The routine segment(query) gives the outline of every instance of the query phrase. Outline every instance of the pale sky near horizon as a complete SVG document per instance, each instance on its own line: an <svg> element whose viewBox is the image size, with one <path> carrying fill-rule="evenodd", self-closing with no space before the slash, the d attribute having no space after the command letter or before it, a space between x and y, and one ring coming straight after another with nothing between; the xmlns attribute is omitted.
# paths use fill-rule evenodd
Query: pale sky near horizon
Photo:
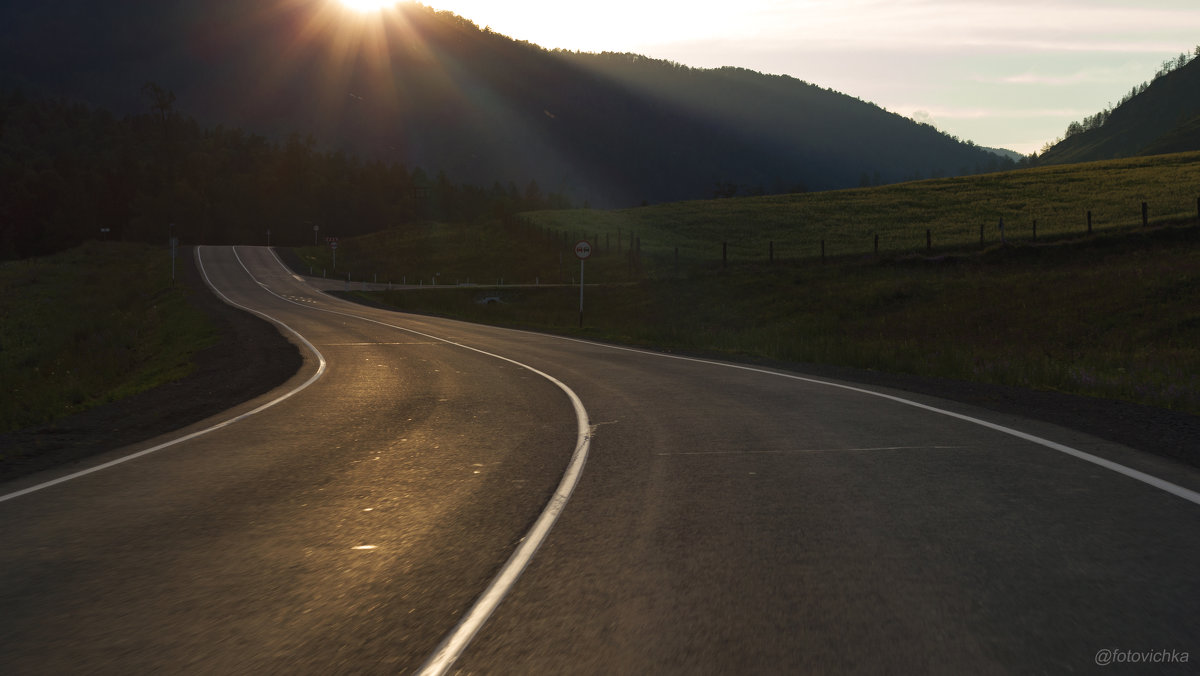
<svg viewBox="0 0 1200 676"><path fill-rule="evenodd" d="M737 66L772 74L785 74L877 104L983 146L1006 148L1027 154L1063 135L1067 125L1117 103L1132 87L1152 79L1165 60L1194 50L1200 42L1200 0L763 0L664 2L653 0L610 0L600 3L541 0L423 0L426 5L450 11L501 34L552 49L631 52L697 67Z"/></svg>

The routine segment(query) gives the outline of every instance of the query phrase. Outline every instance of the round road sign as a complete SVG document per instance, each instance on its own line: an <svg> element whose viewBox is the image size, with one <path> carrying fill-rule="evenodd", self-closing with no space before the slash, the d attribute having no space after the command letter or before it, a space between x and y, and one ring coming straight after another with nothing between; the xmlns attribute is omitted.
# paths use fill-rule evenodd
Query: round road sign
<svg viewBox="0 0 1200 676"><path fill-rule="evenodd" d="M574 250L575 254L580 260L587 259L591 254L592 248L589 242L585 241L580 241L575 245Z"/></svg>

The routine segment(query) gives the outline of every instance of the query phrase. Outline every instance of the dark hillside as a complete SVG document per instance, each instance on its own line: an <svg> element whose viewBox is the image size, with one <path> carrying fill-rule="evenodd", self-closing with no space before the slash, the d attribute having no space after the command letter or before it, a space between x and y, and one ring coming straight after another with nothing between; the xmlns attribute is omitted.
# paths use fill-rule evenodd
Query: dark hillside
<svg viewBox="0 0 1200 676"><path fill-rule="evenodd" d="M1072 134L1045 152L1038 161L1044 164L1065 164L1153 154L1162 154L1200 150L1200 59L1193 58L1190 62L1158 77L1141 91L1110 111L1103 113L1103 122Z"/></svg>
<svg viewBox="0 0 1200 676"><path fill-rule="evenodd" d="M363 157L445 171L453 180L479 184L537 181L544 188L596 206L617 206L728 194L850 187L912 178L973 173L1012 165L992 154L865 102L793 79L734 69L700 70L628 55L552 52L490 32L452 14L410 3L372 23L326 0L273 0L252 4L236 0L180 0L170 3L97 3L84 0L57 0L0 8L0 85L19 85L32 94L62 96L125 113L148 110L139 93L148 80L177 95L176 109L206 125L224 124L279 139L291 132L314 135L322 147L349 151Z"/></svg>

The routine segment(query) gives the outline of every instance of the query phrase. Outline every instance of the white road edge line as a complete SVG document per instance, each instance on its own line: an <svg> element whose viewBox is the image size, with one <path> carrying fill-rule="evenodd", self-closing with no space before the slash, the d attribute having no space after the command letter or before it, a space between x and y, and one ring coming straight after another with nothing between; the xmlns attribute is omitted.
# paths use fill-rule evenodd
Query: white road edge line
<svg viewBox="0 0 1200 676"><path fill-rule="evenodd" d="M802 376L749 366L620 346L548 334L536 334L561 340L658 357L705 364L781 377L814 384L837 388L884 399L954 418L991 429L1074 457L1104 468L1176 496L1200 506L1200 493L1095 455L1015 429L963 414L936 407L900 397L853 386Z"/></svg>
<svg viewBox="0 0 1200 676"><path fill-rule="evenodd" d="M297 303L268 290L273 295L311 311L318 311L352 318L423 337L500 360L525 369L548 380L564 392L572 404L577 420L577 440L571 459L558 486L536 521L497 574L455 627L442 641L418 673L422 676L440 676L448 672L514 585L546 538L564 509L581 477L590 447L591 429L587 412L577 394L558 379L531 366L503 356L436 336L351 313ZM290 271L273 249L268 249L284 271Z"/></svg>
<svg viewBox="0 0 1200 676"><path fill-rule="evenodd" d="M307 381L274 399L252 410L209 427L105 463L20 490L0 496L0 502L13 499L119 465L193 439L241 421L276 405L291 397L310 386L324 374L326 369L326 360L314 345L285 323L266 314L243 306L233 301L218 290L209 278L202 262L199 246L193 250L195 259L206 284L223 302L234 307L254 314L288 331L304 344L318 358L318 369Z"/></svg>

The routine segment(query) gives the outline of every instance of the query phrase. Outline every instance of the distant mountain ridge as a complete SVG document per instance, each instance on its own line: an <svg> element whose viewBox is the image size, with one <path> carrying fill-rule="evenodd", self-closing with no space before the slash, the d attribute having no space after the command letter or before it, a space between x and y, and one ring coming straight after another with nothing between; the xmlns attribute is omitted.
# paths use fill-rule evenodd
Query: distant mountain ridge
<svg viewBox="0 0 1200 676"><path fill-rule="evenodd" d="M177 94L176 109L208 125L222 124L279 137L291 132L313 133L322 145L346 149L364 157L445 171L457 182L536 181L545 188L596 206L620 206L724 195L841 188L1010 168L1010 160L863 101L785 76L770 76L738 68L695 69L635 55L553 52L482 29L464 18L415 4L402 5L374 26L327 0L280 0L252 5L238 0L180 0L169 3L97 3L86 0L51 0L0 9L0 85L76 99L124 113L148 110L138 92L149 81Z"/></svg>
<svg viewBox="0 0 1200 676"><path fill-rule="evenodd" d="M1038 159L1038 164L1061 164L1200 150L1200 58L1193 58L1189 63L1160 76L1112 110L1106 112L1102 124L1075 133L1044 151Z"/></svg>

